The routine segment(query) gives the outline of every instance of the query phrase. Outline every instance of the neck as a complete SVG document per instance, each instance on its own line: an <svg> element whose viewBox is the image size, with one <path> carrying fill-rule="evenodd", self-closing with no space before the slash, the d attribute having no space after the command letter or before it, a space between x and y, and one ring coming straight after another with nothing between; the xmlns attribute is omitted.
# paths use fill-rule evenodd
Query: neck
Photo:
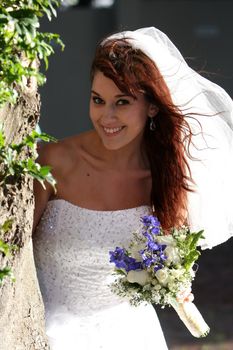
<svg viewBox="0 0 233 350"><path fill-rule="evenodd" d="M142 138L133 140L131 143L119 149L113 150L106 149L100 139L96 133L96 145L99 153L106 164L112 169L122 170L145 169L149 168L147 157L145 153L143 145Z"/></svg>

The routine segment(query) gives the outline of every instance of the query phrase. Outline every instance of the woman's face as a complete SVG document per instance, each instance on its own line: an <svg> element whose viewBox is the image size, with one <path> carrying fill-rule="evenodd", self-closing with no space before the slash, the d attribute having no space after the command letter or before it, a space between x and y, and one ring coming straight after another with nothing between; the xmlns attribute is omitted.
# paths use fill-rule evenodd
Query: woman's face
<svg viewBox="0 0 233 350"><path fill-rule="evenodd" d="M154 116L156 113L156 107L148 102L145 98L143 94L137 94L135 98L122 92L111 79L107 78L102 72L97 71L94 77L91 90L90 109L90 116L93 124L97 132L105 147L110 150L117 150L127 145L133 141L141 142L145 126L148 116Z"/></svg>

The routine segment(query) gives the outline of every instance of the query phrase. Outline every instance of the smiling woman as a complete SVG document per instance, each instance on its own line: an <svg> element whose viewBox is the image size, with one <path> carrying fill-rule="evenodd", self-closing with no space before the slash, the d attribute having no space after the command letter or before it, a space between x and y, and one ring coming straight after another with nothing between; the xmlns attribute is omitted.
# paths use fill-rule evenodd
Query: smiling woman
<svg viewBox="0 0 233 350"><path fill-rule="evenodd" d="M185 222L187 215L187 192L189 188L190 180L189 168L186 157L189 150L185 146L184 139L191 140L192 131L184 116L172 101L170 92L163 78L156 65L143 51L133 47L128 41L126 35L119 38L113 37L103 42L97 48L91 71L93 90L100 90L112 99L100 108L100 114L96 113L97 117L101 115L102 125L106 127L115 126L126 127L119 132L119 136L114 144L112 139L107 143L108 147L115 147L122 151L121 147L127 145L124 152L128 149L136 150L137 154L146 159L151 172L152 187L150 197L150 205L156 208L156 213L165 229ZM120 104L116 97L113 104L113 93L128 96L126 104ZM99 123L94 123L96 130L100 132ZM92 109L91 109L91 117L93 122ZM109 95L112 90L112 97ZM166 198L170 198L169 203Z"/></svg>
<svg viewBox="0 0 233 350"><path fill-rule="evenodd" d="M46 313L46 328L52 350L118 350L120 340L122 349L147 350L151 349L168 350L156 313L150 303L134 308L123 298L113 294L110 287L112 269L109 262L109 252L113 246L128 247L133 233L141 227L140 218L145 215L157 216L165 232L172 227L188 224L195 230L199 227L205 229L205 237L201 247L211 247L228 239L233 231L233 210L230 204L233 196L232 131L232 102L226 92L194 72L187 65L180 53L165 35L155 28L144 28L133 32L122 32L106 38L98 45L91 70L92 83L90 102L90 116L95 129L42 147L39 151L40 164L51 164L53 174L57 181L57 194L48 183L44 191L36 181L34 186L36 202L34 220L34 244L35 260Z"/></svg>
<svg viewBox="0 0 233 350"><path fill-rule="evenodd" d="M122 92L111 79L107 78L102 72L97 71L94 77L92 85L92 97L90 103L90 116L93 124L103 144L107 149L118 150L124 147L124 153L127 148L139 149L141 145L142 140L146 123L149 116L155 116L157 110L156 106L148 102L144 95L142 93L138 93L134 96Z"/></svg>

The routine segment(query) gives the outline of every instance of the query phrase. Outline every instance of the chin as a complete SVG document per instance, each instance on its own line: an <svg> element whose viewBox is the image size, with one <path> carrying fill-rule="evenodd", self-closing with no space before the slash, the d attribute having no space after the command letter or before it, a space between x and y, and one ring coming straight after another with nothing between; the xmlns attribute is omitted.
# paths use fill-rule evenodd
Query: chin
<svg viewBox="0 0 233 350"><path fill-rule="evenodd" d="M110 151L115 151L120 149L124 147L124 145L113 145L107 144L103 142L103 144L104 148Z"/></svg>

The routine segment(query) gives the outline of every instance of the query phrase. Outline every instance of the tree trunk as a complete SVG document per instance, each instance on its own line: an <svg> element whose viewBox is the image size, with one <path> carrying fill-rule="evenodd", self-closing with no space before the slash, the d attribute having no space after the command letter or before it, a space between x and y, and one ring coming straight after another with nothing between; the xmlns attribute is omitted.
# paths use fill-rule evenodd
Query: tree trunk
<svg viewBox="0 0 233 350"><path fill-rule="evenodd" d="M10 260L10 265L14 274L16 281L12 282L10 278L6 278L0 287L0 350L40 350L49 349L44 329L44 310L41 296L38 284L34 262L31 235L34 203L33 192L33 180L29 176L25 176L15 184L9 184L0 188L0 225L7 219L13 218L13 227L7 235L8 241L19 246L19 250L14 253L11 258L0 257L0 269L5 265L6 259ZM20 96L16 105L12 106L6 105L0 111L0 122L3 126L3 130L6 137L6 144L13 142L17 143L34 129L39 117L40 102L35 81L31 79L26 82L24 89L20 91Z"/></svg>

